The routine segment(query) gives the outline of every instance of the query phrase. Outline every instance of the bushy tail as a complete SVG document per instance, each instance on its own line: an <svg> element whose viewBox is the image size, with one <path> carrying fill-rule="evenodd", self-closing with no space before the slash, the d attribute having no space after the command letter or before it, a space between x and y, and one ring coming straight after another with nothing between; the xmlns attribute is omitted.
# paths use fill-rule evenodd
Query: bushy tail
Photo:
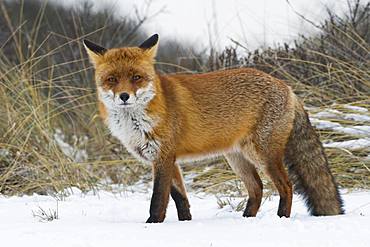
<svg viewBox="0 0 370 247"><path fill-rule="evenodd" d="M329 215L335 215L344 213L342 200L333 176L329 170L327 158L322 145L317 134L309 121L308 116L301 105L297 102L295 113L294 125L288 141L285 153L285 163L288 168L289 178L294 185L295 191L302 195L311 214L316 216Z"/></svg>

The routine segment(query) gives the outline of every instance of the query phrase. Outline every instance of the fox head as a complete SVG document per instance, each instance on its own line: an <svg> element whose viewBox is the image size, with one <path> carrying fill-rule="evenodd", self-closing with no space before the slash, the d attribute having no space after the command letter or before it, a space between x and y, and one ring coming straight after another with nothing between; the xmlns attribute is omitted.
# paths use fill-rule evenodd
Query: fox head
<svg viewBox="0 0 370 247"><path fill-rule="evenodd" d="M139 47L130 47L107 49L84 39L84 45L90 59L95 68L95 78L97 86L99 99L104 103L107 108L132 108L144 106L155 97L155 79L154 60L158 45L159 36L156 34L145 40Z"/></svg>

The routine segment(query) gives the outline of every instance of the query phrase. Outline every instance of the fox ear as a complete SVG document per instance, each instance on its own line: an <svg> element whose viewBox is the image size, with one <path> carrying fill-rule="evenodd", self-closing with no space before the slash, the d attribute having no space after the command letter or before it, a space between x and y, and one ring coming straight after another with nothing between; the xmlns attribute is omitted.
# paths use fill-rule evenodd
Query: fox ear
<svg viewBox="0 0 370 247"><path fill-rule="evenodd" d="M83 40L83 43L86 50L89 56L90 60L93 64L96 64L97 60L107 51L107 49L96 44L88 40Z"/></svg>
<svg viewBox="0 0 370 247"><path fill-rule="evenodd" d="M154 34L142 43L139 47L140 48L144 50L144 51L149 53L153 58L156 56L158 46L159 36L158 34Z"/></svg>

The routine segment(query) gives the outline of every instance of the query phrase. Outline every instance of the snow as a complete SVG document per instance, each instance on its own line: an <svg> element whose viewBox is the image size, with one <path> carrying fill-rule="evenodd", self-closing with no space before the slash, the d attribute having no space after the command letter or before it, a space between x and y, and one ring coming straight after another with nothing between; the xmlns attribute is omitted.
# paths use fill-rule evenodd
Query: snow
<svg viewBox="0 0 370 247"><path fill-rule="evenodd" d="M332 129L336 128L341 127L341 124L332 122L330 121L318 119L311 117L310 118L311 123L317 128L320 129Z"/></svg>
<svg viewBox="0 0 370 247"><path fill-rule="evenodd" d="M313 125L318 129L327 129L332 130L343 133L353 135L357 135L370 136L370 125L354 126L343 127L340 123L332 122L331 121L318 119L311 117L310 120Z"/></svg>
<svg viewBox="0 0 370 247"><path fill-rule="evenodd" d="M359 121L370 122L370 116L363 115L359 114L346 114L344 117L345 119L350 120Z"/></svg>
<svg viewBox="0 0 370 247"><path fill-rule="evenodd" d="M0 148L0 157L5 157L9 155L10 153L7 149L3 148Z"/></svg>
<svg viewBox="0 0 370 247"><path fill-rule="evenodd" d="M326 110L318 112L319 113L311 114L317 118L332 118L336 119L343 113L337 110L331 109L326 109Z"/></svg>
<svg viewBox="0 0 370 247"><path fill-rule="evenodd" d="M362 112L368 112L368 109L367 109L363 107L356 106L350 105L344 105L345 108L353 111Z"/></svg>
<svg viewBox="0 0 370 247"><path fill-rule="evenodd" d="M359 139L346 141L338 142L325 143L324 146L325 147L338 148L342 148L346 149L355 150L366 148L370 148L370 138L363 138Z"/></svg>
<svg viewBox="0 0 370 247"><path fill-rule="evenodd" d="M39 207L47 211L56 209L57 205L56 201L53 197L36 195L19 197L0 197L0 233L2 246L26 246L30 247L55 246L92 246L189 246L193 247L200 246L301 246L369 246L370 238L370 191L354 192L343 194L347 215L324 217L312 217L307 214L305 207L299 197L295 195L291 218L279 218L276 214L278 203L278 197L274 196L264 201L260 211L256 218L243 218L240 212L233 211L230 206L219 209L215 196L190 193L191 210L193 215L193 220L188 222L177 222L175 206L171 200L166 219L163 224L145 224L150 200L150 193L128 192L121 194L113 194L108 192L100 191L98 195L80 193L75 191L74 194L58 202L59 219L48 222L41 222L32 215L32 211L37 211ZM237 204L242 198L234 200Z"/></svg>
<svg viewBox="0 0 370 247"><path fill-rule="evenodd" d="M334 130L345 133L353 135L357 135L370 136L370 126L352 126L350 127L342 127L334 128Z"/></svg>
<svg viewBox="0 0 370 247"><path fill-rule="evenodd" d="M76 162L82 162L87 160L88 156L87 151L82 149L80 149L74 145L74 146L71 145L65 141L65 136L60 129L56 129L54 135L54 139L56 143L62 152L67 156ZM86 137L82 138L77 138L76 136L73 136L76 145L77 142L84 142L84 144L87 140Z"/></svg>
<svg viewBox="0 0 370 247"><path fill-rule="evenodd" d="M349 105L345 105L342 107L357 113L348 113L342 112L338 110L332 109L324 109L319 111L315 113L310 114L310 120L313 125L318 129L325 130L331 130L349 135L353 139L343 141L324 143L324 147L335 148L339 148L343 149L354 150L370 148L370 125L366 124L366 123L370 122L370 117L366 108L355 106ZM309 108L310 111L315 111L315 108ZM341 123L333 122L334 121L341 121ZM350 120L354 122L345 121Z"/></svg>
<svg viewBox="0 0 370 247"><path fill-rule="evenodd" d="M316 118L324 118L337 119L341 119L357 121L362 122L360 121L366 122L370 122L370 116L364 115L365 114L351 113L343 113L337 110L332 109L328 109L314 114L312 115Z"/></svg>

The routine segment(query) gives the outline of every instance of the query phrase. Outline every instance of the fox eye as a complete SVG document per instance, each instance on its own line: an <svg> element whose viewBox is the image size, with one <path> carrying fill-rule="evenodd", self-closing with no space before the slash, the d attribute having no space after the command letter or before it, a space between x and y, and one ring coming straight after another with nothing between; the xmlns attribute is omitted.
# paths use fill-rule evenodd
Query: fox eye
<svg viewBox="0 0 370 247"><path fill-rule="evenodd" d="M132 78L133 81L137 81L141 79L142 77L139 75L134 75Z"/></svg>
<svg viewBox="0 0 370 247"><path fill-rule="evenodd" d="M113 76L109 76L107 79L108 82L112 83L116 83L117 82L117 78Z"/></svg>

